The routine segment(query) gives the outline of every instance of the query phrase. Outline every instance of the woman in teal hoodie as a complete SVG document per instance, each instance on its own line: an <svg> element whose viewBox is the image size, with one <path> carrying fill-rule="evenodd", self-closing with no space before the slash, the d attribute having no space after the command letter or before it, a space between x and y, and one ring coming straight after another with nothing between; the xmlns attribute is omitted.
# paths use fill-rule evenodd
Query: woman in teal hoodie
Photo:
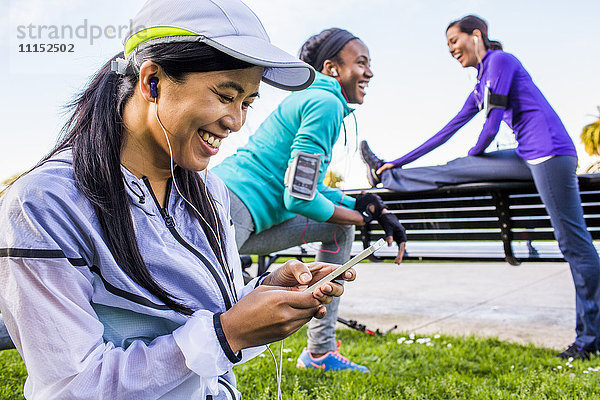
<svg viewBox="0 0 600 400"><path fill-rule="evenodd" d="M310 87L287 97L250 138L249 143L211 170L223 180L231 193L231 213L236 232L236 242L241 254L268 254L304 243L322 242L315 261L341 264L349 260L355 225L362 225L373 216L381 221L387 219L391 234L388 243L397 238L401 249L396 262L401 262L405 239L403 228L392 214L382 217L387 212L377 200L372 198L355 199L325 185L323 180L331 158L333 147L339 136L343 119L353 111L347 104L362 104L368 84L373 75L370 68L370 54L364 43L346 30L331 28L310 38L301 48L300 58L318 70L316 79ZM339 354L335 336L335 327L339 302L335 300L327 306L327 315L323 320L311 320L308 331L308 346L298 358L298 367L317 368L328 370L349 369L367 372L367 368L352 362ZM300 199L291 195L284 182L285 173L299 151L320 156L320 166L315 196L312 200ZM369 202L376 205L370 209L375 214L363 217L362 213Z"/></svg>

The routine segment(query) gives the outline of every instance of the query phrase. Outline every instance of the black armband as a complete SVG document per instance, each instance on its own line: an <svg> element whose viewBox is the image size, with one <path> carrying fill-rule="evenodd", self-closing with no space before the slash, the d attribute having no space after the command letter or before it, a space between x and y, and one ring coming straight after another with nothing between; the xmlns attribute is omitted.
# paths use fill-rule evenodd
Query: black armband
<svg viewBox="0 0 600 400"><path fill-rule="evenodd" d="M487 117L492 109L499 108L506 109L508 105L508 96L504 95L496 94L492 92L487 84L485 88L484 102L485 116Z"/></svg>

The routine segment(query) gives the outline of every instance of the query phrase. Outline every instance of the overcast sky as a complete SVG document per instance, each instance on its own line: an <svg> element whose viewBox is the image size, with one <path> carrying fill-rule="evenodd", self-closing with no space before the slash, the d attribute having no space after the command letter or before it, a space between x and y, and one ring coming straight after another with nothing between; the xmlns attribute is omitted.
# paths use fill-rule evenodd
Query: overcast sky
<svg viewBox="0 0 600 400"><path fill-rule="evenodd" d="M470 13L478 14L489 22L489 38L503 42L505 50L518 57L564 122L578 149L582 167L593 161L584 152L579 137L582 126L595 120L596 106L600 104L600 23L600 1L462 0L361 0L306 0L298 1L247 0L250 6L261 19L273 43L294 54L309 36L329 27L343 27L360 37L370 49L374 74L363 105L356 109L357 125L351 117L346 120L350 146L336 148L334 168L346 177L348 187L365 187L364 168L357 156L353 156L356 127L359 139L367 139L378 154L389 159L402 155L420 144L442 127L461 107L476 80L473 71L465 70L448 54L445 38L445 28L449 22ZM139 0L93 2L77 0L5 0L0 3L0 40L2 87L0 106L2 121L0 155L0 180L29 168L51 148L64 121L61 109L86 83L90 76L110 57L122 49L120 34L144 2ZM236 150L285 96L285 92L262 85L260 98L256 103L243 130L226 141L212 164ZM443 146L410 165L415 166L437 164L465 155L475 142L483 122L479 115ZM27 47L44 43L64 44L68 53L26 53ZM502 146L510 145L514 138L505 126L498 137ZM48 39L53 26L67 37Z"/></svg>

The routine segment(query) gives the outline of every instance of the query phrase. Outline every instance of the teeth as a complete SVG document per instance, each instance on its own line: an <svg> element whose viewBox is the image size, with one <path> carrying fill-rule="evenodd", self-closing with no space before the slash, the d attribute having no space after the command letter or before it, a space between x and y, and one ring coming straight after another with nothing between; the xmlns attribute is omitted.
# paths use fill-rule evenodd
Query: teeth
<svg viewBox="0 0 600 400"><path fill-rule="evenodd" d="M454 55L455 59L459 59L462 55L462 53L458 53L460 54L456 54L455 57Z"/></svg>
<svg viewBox="0 0 600 400"><path fill-rule="evenodd" d="M213 136L207 132L204 132L201 136L203 140L211 146L215 148L219 148L221 144L222 140L222 139Z"/></svg>

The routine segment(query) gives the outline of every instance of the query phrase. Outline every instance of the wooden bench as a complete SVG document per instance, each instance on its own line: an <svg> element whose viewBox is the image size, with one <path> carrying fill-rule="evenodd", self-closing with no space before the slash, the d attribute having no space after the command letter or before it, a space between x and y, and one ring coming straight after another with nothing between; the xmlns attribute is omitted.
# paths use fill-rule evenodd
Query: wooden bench
<svg viewBox="0 0 600 400"><path fill-rule="evenodd" d="M549 217L532 182L485 182L443 187L435 190L418 192L398 192L375 188L366 190L380 195L390 211L396 215L407 230L408 241L405 259L419 259L488 260L504 259L512 265L517 265L522 261L563 261L555 241ZM586 223L594 240L600 240L600 174L579 175L579 184ZM273 254L259 257L259 274L266 270L278 257L295 257L299 259L315 255L314 247L298 246ZM381 227L375 221L356 230L356 241L361 243L353 248L353 254L384 236ZM395 258L396 247L378 251L372 260ZM363 190L352 190L345 193L355 196ZM517 257L513 248L518 243L519 253ZM466 251L467 248L480 248L480 251ZM445 251L431 251L437 247L443 247ZM412 251L418 245L424 248L419 251ZM501 251L496 251L493 246L501 246Z"/></svg>

